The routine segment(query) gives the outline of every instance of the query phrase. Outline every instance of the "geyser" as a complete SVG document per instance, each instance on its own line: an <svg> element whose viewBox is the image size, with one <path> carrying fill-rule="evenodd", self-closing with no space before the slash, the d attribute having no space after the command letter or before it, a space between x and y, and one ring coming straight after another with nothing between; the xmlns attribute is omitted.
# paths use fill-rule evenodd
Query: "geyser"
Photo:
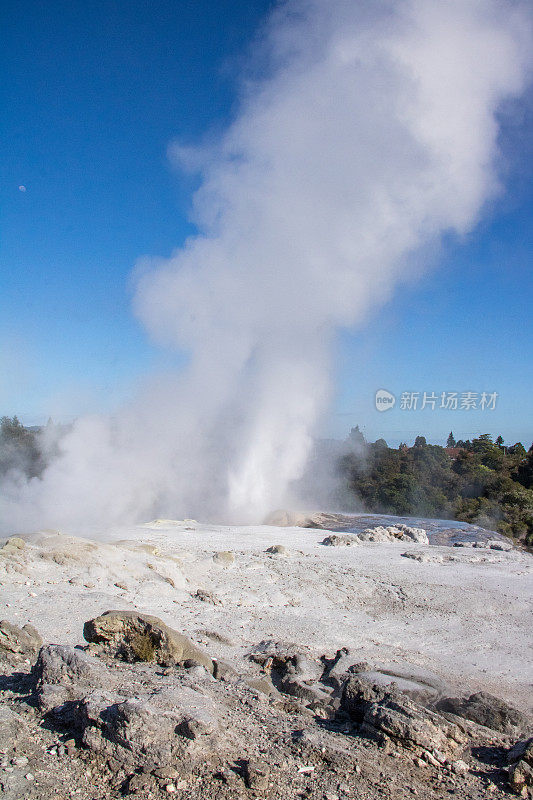
<svg viewBox="0 0 533 800"><path fill-rule="evenodd" d="M32 525L83 527L124 523L160 515L260 521L266 512L282 504L288 486L303 470L314 428L329 399L331 346L338 328L361 323L372 308L388 299L396 284L412 272L415 254L435 248L443 232L465 233L475 225L486 201L498 192L498 111L503 101L524 91L531 67L531 30L528 4L506 0L393 0L385 2L342 0L290 0L275 9L263 28L251 60L261 64L261 77L247 77L237 117L215 145L192 148L175 143L170 150L173 160L200 175L200 187L194 197L194 218L198 232L167 260L154 260L139 276L133 308L151 336L162 345L183 349L191 355L188 367L177 378L152 379L130 406L114 418L81 418L60 444L60 452L39 481L12 474L2 489L2 525L9 531Z"/></svg>

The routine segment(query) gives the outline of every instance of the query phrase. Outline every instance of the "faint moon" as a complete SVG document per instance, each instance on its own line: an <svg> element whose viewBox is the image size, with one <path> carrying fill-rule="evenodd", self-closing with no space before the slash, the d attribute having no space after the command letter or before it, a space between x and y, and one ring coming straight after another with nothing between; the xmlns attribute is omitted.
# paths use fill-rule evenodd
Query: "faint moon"
<svg viewBox="0 0 533 800"><path fill-rule="evenodd" d="M19 185L18 189L22 192L26 192L26 186L22 185Z"/></svg>

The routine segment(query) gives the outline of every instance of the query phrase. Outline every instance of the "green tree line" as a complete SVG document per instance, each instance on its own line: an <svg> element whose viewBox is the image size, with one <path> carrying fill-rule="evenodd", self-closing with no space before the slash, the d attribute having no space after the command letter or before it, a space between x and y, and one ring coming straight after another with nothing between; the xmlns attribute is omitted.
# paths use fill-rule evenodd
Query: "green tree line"
<svg viewBox="0 0 533 800"><path fill-rule="evenodd" d="M16 415L12 418L5 416L0 419L0 477L5 475L14 470L22 472L28 477L37 477L43 472L45 461L40 445L39 438L36 432L22 425Z"/></svg>
<svg viewBox="0 0 533 800"><path fill-rule="evenodd" d="M527 453L521 442L506 447L500 435L495 442L490 434L484 434L470 441L456 441L451 432L448 438L447 448L427 443L425 437L419 435L411 448L402 443L398 449L390 448L383 439L367 444L358 428L351 431L350 439L356 446L353 452L342 457L338 468L350 494L360 499L367 511L378 513L455 519L475 523L521 540L533 546L533 444Z"/></svg>

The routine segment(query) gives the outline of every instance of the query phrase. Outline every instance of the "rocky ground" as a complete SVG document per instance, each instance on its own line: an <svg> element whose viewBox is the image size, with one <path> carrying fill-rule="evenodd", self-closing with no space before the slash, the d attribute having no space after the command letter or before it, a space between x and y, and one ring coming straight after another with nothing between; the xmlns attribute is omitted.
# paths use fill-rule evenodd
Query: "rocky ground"
<svg viewBox="0 0 533 800"><path fill-rule="evenodd" d="M0 552L1 609L0 656L0 785L7 800L78 797L82 800L124 796L198 798L223 797L358 799L421 797L500 798L529 792L533 761L529 671L531 555L511 549L430 547L421 534L400 529L359 537L319 530L205 527L192 522L153 521L150 525L89 540L50 532L8 540ZM112 607L121 613L103 614Z"/></svg>

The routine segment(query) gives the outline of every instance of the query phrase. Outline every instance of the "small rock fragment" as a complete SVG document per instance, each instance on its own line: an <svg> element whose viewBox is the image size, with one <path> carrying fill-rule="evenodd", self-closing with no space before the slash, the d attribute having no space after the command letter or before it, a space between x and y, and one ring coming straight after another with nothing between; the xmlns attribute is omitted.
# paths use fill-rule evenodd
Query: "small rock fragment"
<svg viewBox="0 0 533 800"><path fill-rule="evenodd" d="M351 546L357 544L357 538L353 536L332 534L327 536L322 540L321 544L325 546Z"/></svg>
<svg viewBox="0 0 533 800"><path fill-rule="evenodd" d="M258 761L247 761L245 768L245 781L248 788L258 791L262 791L268 788L270 773L269 767L265 763Z"/></svg>
<svg viewBox="0 0 533 800"><path fill-rule="evenodd" d="M288 552L287 548L284 545L279 544L268 547L265 552L272 555L276 555L287 556Z"/></svg>
<svg viewBox="0 0 533 800"><path fill-rule="evenodd" d="M213 561L217 564L224 566L230 566L234 564L235 560L234 554L230 551L218 551L213 556Z"/></svg>
<svg viewBox="0 0 533 800"><path fill-rule="evenodd" d="M34 656L42 645L42 640L36 629L31 624L26 624L21 628L13 624L6 620L0 620L0 659L11 660L17 660L30 656Z"/></svg>
<svg viewBox="0 0 533 800"><path fill-rule="evenodd" d="M222 605L222 601L211 592L204 589L198 588L194 596L197 599L204 602L208 602L214 605Z"/></svg>
<svg viewBox="0 0 533 800"><path fill-rule="evenodd" d="M451 767L452 771L457 774L468 772L469 768L465 761L460 759L452 762Z"/></svg>

